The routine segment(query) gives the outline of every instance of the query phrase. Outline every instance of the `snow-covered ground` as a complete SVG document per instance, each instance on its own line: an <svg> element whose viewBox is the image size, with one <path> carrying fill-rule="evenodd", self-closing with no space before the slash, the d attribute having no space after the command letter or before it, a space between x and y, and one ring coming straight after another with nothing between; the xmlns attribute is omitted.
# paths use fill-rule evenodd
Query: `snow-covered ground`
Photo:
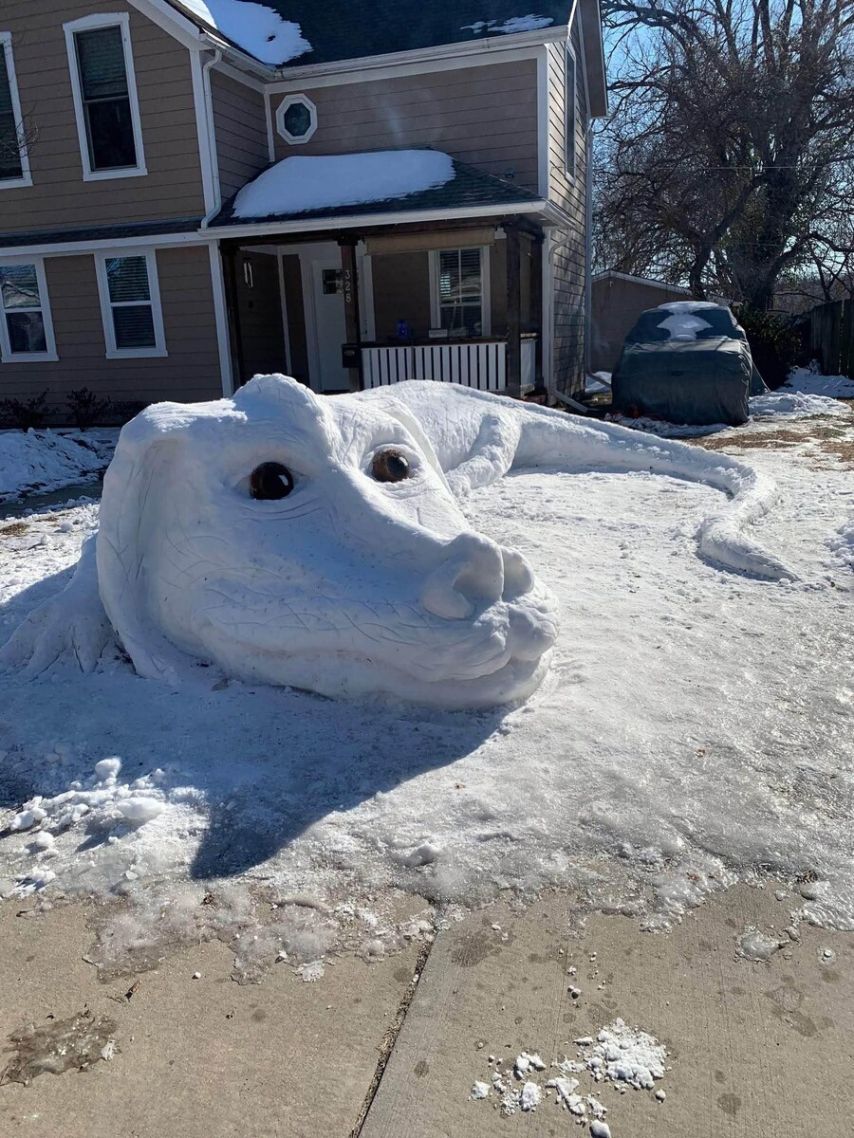
<svg viewBox="0 0 854 1138"><path fill-rule="evenodd" d="M843 376L825 376L810 368L795 368L790 374L787 382L781 390L785 392L790 389L794 391L809 395L819 395L847 399L854 399L854 379Z"/></svg>
<svg viewBox="0 0 854 1138"><path fill-rule="evenodd" d="M110 461L118 431L100 429L95 431L9 430L0 431L0 503L32 493L45 492L96 479Z"/></svg>
<svg viewBox="0 0 854 1138"><path fill-rule="evenodd" d="M218 920L251 930L252 885L279 905L272 926L241 935L249 964L271 962L281 950L310 963L343 943L373 957L427 931L440 906L468 905L557 884L579 888L592 906L638 914L647 927L662 927L715 889L771 874L798 884L803 916L843 928L854 928L854 805L852 603L854 416L841 404L841 415L791 421L750 424L713 440L776 478L780 503L756 528L761 543L793 565L799 580L771 584L719 571L696 558L693 529L719 497L712 489L641 473L522 473L474 494L467 508L481 531L524 552L562 603L562 629L551 674L525 705L484 712L448 712L374 702L347 704L289 690L212 681L211 691L180 691L138 678L118 655L89 677L65 661L37 679L0 677L0 862L0 895L86 891L130 894L137 906L112 927L103 955L108 962L168 939L215 934ZM74 504L0 527L0 642L33 606L62 585L85 537L97 526L97 506ZM226 908L200 905L213 880L228 901ZM437 911L418 913L419 904L396 891L428 898Z"/></svg>

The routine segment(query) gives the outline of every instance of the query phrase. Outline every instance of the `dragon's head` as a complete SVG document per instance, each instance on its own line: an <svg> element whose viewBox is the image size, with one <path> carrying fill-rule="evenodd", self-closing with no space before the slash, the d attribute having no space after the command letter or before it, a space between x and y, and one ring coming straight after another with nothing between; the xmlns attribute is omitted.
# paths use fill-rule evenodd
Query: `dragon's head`
<svg viewBox="0 0 854 1138"><path fill-rule="evenodd" d="M485 706L526 696L540 683L557 630L554 601L522 556L473 531L453 497L427 437L406 408L390 399L380 408L351 397L320 398L290 378L257 376L231 399L198 405L160 404L149 408L124 428L104 488L98 544L99 587L107 613L140 674L168 677L191 660L213 663L229 676L309 689L331 696L383 693L445 707Z"/></svg>

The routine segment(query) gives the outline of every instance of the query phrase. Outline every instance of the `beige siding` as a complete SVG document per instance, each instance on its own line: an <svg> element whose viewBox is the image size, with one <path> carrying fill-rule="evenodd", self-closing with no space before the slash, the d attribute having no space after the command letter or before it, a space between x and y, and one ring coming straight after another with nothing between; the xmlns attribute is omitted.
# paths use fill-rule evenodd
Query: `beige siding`
<svg viewBox="0 0 854 1138"><path fill-rule="evenodd" d="M220 397L221 387L208 248L191 246L157 250L156 254L168 356L163 358L107 360L93 255L83 255L49 258L44 261L59 362L0 363L0 398L28 398L48 389L50 404L61 413L70 390L86 387L117 402L147 403L164 400L194 401Z"/></svg>
<svg viewBox="0 0 854 1138"><path fill-rule="evenodd" d="M548 46L549 120L549 195L572 219L566 228L553 231L557 244L554 254L554 311L553 348L554 382L558 389L570 392L578 391L583 384L585 345L586 199L586 137L587 109L584 94L582 56L576 20L573 29L572 41L576 57L576 94L578 110L574 143L576 156L575 179L566 174L566 49L563 43Z"/></svg>
<svg viewBox="0 0 854 1138"><path fill-rule="evenodd" d="M10 31L26 129L35 135L29 149L33 187L0 190L0 231L43 230L198 216L204 213L189 51L123 0L39 0L38 4L6 1L0 7L0 30ZM63 23L88 15L129 12L147 175L85 182L76 127Z"/></svg>
<svg viewBox="0 0 854 1138"><path fill-rule="evenodd" d="M536 61L532 59L377 81L304 90L318 107L318 130L307 144L292 146L276 135L276 159L301 154L324 154L406 147L434 147L496 176L511 177L515 184L537 191L537 96ZM284 96L273 96L273 112Z"/></svg>
<svg viewBox="0 0 854 1138"><path fill-rule="evenodd" d="M222 198L225 202L246 183L269 164L269 157L264 98L261 93L214 70L211 77L218 164Z"/></svg>
<svg viewBox="0 0 854 1138"><path fill-rule="evenodd" d="M372 258L372 271L376 338L379 343L395 339L398 320L407 320L416 338L425 339L430 328L429 253L419 252L380 255Z"/></svg>

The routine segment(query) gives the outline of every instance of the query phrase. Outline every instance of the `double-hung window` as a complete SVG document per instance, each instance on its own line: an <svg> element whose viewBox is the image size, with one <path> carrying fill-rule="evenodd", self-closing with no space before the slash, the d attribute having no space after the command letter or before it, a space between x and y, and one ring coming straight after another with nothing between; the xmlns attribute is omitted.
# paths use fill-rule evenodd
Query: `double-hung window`
<svg viewBox="0 0 854 1138"><path fill-rule="evenodd" d="M490 334L488 274L488 251L479 247L435 251L431 256L433 324L446 330L450 335L483 336Z"/></svg>
<svg viewBox="0 0 854 1138"><path fill-rule="evenodd" d="M15 186L31 185L31 181L21 108L15 73L11 35L0 31L0 189Z"/></svg>
<svg viewBox="0 0 854 1138"><path fill-rule="evenodd" d="M19 362L57 360L56 351L43 264L40 260L32 261L15 260L0 264L0 351L4 362Z"/></svg>
<svg viewBox="0 0 854 1138"><path fill-rule="evenodd" d="M139 111L132 55L128 14L88 17L65 26L75 112L85 181L145 174Z"/></svg>
<svg viewBox="0 0 854 1138"><path fill-rule="evenodd" d="M107 358L166 356L166 348L157 274L155 253L151 251L135 252L126 255L96 254L97 275L105 338Z"/></svg>

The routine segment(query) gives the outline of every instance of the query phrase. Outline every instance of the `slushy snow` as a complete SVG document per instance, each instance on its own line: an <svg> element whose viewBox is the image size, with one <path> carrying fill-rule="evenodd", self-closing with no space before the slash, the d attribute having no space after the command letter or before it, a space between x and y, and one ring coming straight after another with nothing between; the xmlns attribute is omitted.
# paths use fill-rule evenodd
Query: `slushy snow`
<svg viewBox="0 0 854 1138"><path fill-rule="evenodd" d="M183 6L256 59L263 63L274 66L284 64L311 51L311 44L303 37L299 24L283 19L279 13L265 5L244 0L181 0Z"/></svg>
<svg viewBox="0 0 854 1138"><path fill-rule="evenodd" d="M455 175L452 159L442 152L426 150L394 150L327 156L299 156L286 158L264 172L240 190L234 202L233 213L237 219L255 219L281 215L285 216L334 208L396 199L446 185Z"/></svg>

